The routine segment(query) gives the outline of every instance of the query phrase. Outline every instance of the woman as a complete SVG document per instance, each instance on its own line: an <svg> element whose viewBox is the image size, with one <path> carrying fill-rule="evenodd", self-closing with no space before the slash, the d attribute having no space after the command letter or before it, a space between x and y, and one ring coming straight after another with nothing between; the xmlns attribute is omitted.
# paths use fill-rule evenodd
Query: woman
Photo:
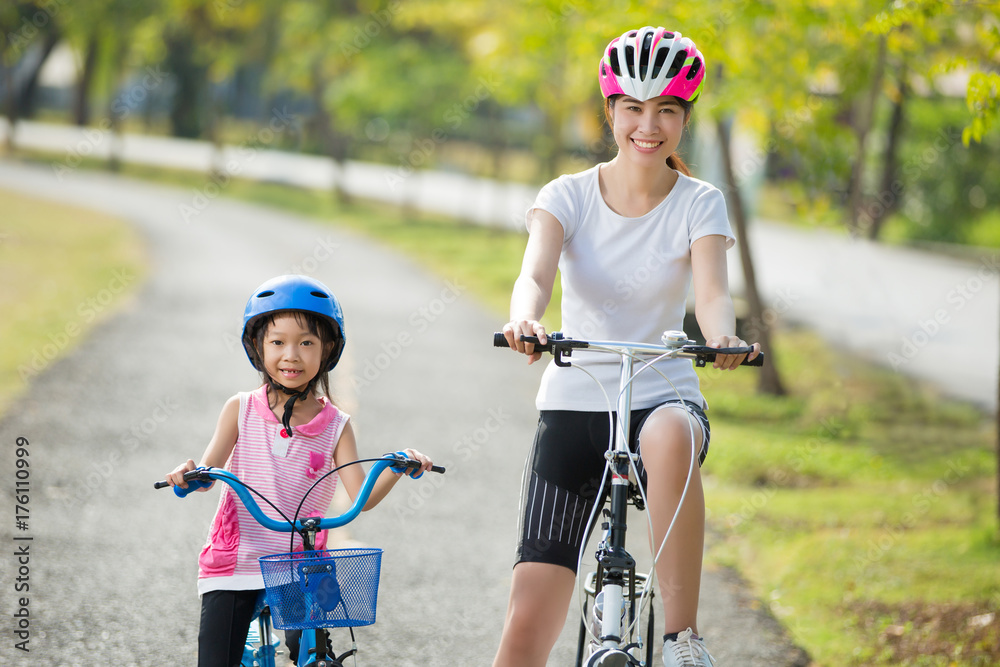
<svg viewBox="0 0 1000 667"><path fill-rule="evenodd" d="M675 151L704 82L704 59L691 40L660 28L647 27L625 33L607 46L598 71L606 115L619 151L611 161L574 175L564 175L544 187L527 215L529 238L511 300L511 321L502 329L510 346L536 362L542 354L520 336L536 336L544 343L547 332L539 322L549 302L557 269L562 271L562 331L569 337L658 343L662 331L682 329L688 289L693 279L696 317L710 347L745 346L735 334L735 315L729 291L725 251L734 244L721 191L693 177ZM508 612L494 667L543 666L563 626L574 587L578 550L585 536L561 527L576 525L590 513L602 475L608 439L607 403L599 386L586 374L549 365L544 374L536 403L541 413L522 494L523 511ZM652 524L654 551L658 551L686 483L692 452L692 430L700 463L707 453L710 432L697 377L689 361L678 359L658 363L681 397L652 370L640 375L633 384L632 446L640 455ZM704 667L714 664L696 627L706 512L700 474L696 466L686 497L656 566L664 612L664 666ZM573 365L590 371L612 398L618 391L618 362L575 353ZM744 356L721 355L715 368L733 369ZM539 524L561 528L540 534Z"/></svg>

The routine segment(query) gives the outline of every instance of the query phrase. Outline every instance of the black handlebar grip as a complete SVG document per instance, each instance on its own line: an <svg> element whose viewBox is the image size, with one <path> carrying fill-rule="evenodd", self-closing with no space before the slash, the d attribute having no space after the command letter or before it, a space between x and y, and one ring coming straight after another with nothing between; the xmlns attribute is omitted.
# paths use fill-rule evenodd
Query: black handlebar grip
<svg viewBox="0 0 1000 667"><path fill-rule="evenodd" d="M169 487L170 485L168 482L164 481L159 481L154 483L154 489L159 489Z"/></svg>
<svg viewBox="0 0 1000 667"><path fill-rule="evenodd" d="M712 348L708 348L701 346L697 350L698 357L702 359L706 362L714 362L716 358L717 352ZM764 353L762 352L752 360L745 359L740 365L743 366L762 367L764 364ZM724 348L728 354L749 354L753 347L747 347L745 348ZM714 350L711 352L701 350Z"/></svg>
<svg viewBox="0 0 1000 667"><path fill-rule="evenodd" d="M443 474L446 470L446 468L442 466L434 465L430 468L431 473L432 472Z"/></svg>
<svg viewBox="0 0 1000 667"><path fill-rule="evenodd" d="M499 332L495 332L493 346L500 348L509 348L509 345L503 333Z"/></svg>

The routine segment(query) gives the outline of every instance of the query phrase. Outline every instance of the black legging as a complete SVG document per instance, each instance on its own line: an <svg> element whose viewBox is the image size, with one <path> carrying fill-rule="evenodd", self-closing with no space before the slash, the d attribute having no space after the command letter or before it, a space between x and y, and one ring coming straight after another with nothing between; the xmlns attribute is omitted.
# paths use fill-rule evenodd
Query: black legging
<svg viewBox="0 0 1000 667"><path fill-rule="evenodd" d="M200 625L198 663L199 667L240 667L242 657L250 624L252 620L260 590L235 591L219 590L205 593L202 597L201 621Z"/></svg>

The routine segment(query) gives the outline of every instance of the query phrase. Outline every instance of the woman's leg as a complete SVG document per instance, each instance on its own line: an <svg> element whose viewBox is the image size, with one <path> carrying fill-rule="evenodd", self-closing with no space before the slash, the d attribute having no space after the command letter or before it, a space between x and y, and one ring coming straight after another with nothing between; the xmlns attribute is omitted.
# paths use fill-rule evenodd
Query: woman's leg
<svg viewBox="0 0 1000 667"><path fill-rule="evenodd" d="M640 449L642 462L647 474L647 509L653 529L653 552L659 549L682 495L692 458L691 433L693 428L696 453L701 451L703 436L701 424L682 407L664 407L652 413L643 425L640 435ZM664 608L664 633L675 633L690 628L697 634L697 619L705 528L705 504L699 466L696 459L683 505L656 566L659 590Z"/></svg>
<svg viewBox="0 0 1000 667"><path fill-rule="evenodd" d="M494 667L544 667L552 648L563 628L575 585L575 575L571 569L546 563L520 562L514 568L508 610L499 648L493 663Z"/></svg>

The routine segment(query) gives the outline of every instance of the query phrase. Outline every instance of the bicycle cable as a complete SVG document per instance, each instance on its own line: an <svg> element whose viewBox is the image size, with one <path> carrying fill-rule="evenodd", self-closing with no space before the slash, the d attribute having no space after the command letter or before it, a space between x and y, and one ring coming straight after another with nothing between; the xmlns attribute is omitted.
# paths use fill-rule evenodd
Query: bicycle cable
<svg viewBox="0 0 1000 667"><path fill-rule="evenodd" d="M689 425L691 448L691 459L685 484L670 523L657 551L653 557L652 565L641 593L638 606L639 612L627 628L626 636L637 629L643 607L647 604L648 594L652 589L656 565L677 520L689 489L694 469L694 459L696 446L693 427ZM676 351L669 351L646 361L638 355L608 348L590 347L594 351L612 351L630 358L643 364L626 382L617 395L619 399L640 373L651 368L665 380L679 399L683 402L680 393L664 372L653 364L665 359L677 359ZM573 365L594 380L603 393L608 409L610 426L609 443L609 451L614 447L615 428L613 414L617 410L611 406L610 397L600 381L584 367ZM629 468L635 476L637 488L646 508L647 525L650 535L654 534L652 520L647 497L640 479L639 471L634 458L629 456ZM596 525L595 520L599 505L595 503L584 534L588 536ZM578 554L577 572L580 572L587 543L583 541ZM584 596L578 594L581 618L586 616ZM603 489L607 478L609 466L606 464L599 488ZM584 626L592 639L598 639L585 621ZM626 440L629 434L625 434Z"/></svg>
<svg viewBox="0 0 1000 667"><path fill-rule="evenodd" d="M647 575L646 584L640 597L639 606L641 610L648 591L652 590L652 582L656 574L655 569L664 548L677 520L689 489L694 469L694 462L696 446L693 427L688 423L691 446L691 457L685 483L673 515L658 549L653 557L651 569ZM642 372L651 367L670 386L676 396L683 402L680 393L670 379L654 364L663 359L676 359L676 352L670 351L644 362L642 367L633 374L626 383L626 387ZM630 457L630 466L636 477L638 490L646 508L647 527L650 535L654 534L652 519L648 501L643 485L639 481L639 472L634 461ZM628 628L629 633L639 620L639 614ZM642 362L642 359L634 355L628 355L634 360Z"/></svg>
<svg viewBox="0 0 1000 667"><path fill-rule="evenodd" d="M325 479L331 475L349 466L369 462L375 462L383 460L390 460L383 457L373 458L355 460L336 467L325 473L316 480L307 490L303 496L294 514L294 521L290 523L295 526L294 522L298 520L299 514L309 494ZM299 531L293 530L290 539L290 543L289 552L294 551L294 542L295 536Z"/></svg>

